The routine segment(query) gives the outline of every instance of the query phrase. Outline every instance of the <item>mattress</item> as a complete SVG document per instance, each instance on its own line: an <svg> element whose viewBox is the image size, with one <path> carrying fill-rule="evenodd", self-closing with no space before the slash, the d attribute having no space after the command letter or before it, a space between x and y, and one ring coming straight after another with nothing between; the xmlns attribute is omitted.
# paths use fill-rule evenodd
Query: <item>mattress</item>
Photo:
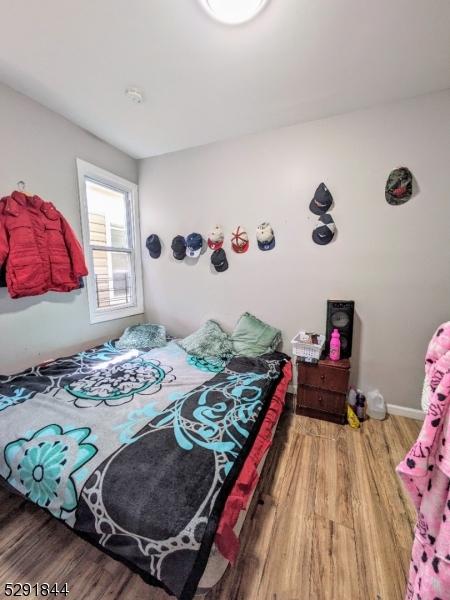
<svg viewBox="0 0 450 600"><path fill-rule="evenodd" d="M173 342L163 348L147 352L118 350L111 341L100 347L36 367L15 375L0 378L0 476L17 491L58 518L78 534L140 574L149 584L158 585L182 600L192 598L203 575L202 587L213 581L205 568L209 557L215 573L224 567L212 545L229 497L250 454L269 408L272 396L288 358L279 352L257 358L235 357L227 365L218 360L204 361L188 355Z"/></svg>
<svg viewBox="0 0 450 600"><path fill-rule="evenodd" d="M198 586L197 596L204 595L220 581L231 562L222 555L216 544L214 543L211 550L207 565ZM249 497L246 508L241 511L238 519L233 529L238 538L249 513L250 504L257 489L255 486ZM267 450L257 468L258 475L260 475L264 466L269 450ZM273 428L272 439L277 429Z"/></svg>

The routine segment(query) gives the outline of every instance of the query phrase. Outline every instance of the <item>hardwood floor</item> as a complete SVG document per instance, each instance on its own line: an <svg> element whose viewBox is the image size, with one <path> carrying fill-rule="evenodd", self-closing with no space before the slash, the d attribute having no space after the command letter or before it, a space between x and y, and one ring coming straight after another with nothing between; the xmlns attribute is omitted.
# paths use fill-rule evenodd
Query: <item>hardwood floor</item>
<svg viewBox="0 0 450 600"><path fill-rule="evenodd" d="M394 472L395 467L417 436L421 423L406 418L391 416L384 422L369 421L358 431L339 425L286 413L282 418L256 494L242 532L240 557L234 568L229 568L221 582L207 596L205 600L402 600L409 561L415 515ZM125 567L84 542L42 511L0 489L0 595L6 582L67 582L71 600L141 600L167 600L170 596L145 584Z"/></svg>

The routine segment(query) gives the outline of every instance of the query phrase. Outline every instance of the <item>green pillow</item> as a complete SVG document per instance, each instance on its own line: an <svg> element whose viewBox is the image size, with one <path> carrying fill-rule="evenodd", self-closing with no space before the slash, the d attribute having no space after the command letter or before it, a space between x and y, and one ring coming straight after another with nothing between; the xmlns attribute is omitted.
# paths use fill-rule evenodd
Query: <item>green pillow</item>
<svg viewBox="0 0 450 600"><path fill-rule="evenodd" d="M201 358L215 357L226 358L230 358L233 354L233 346L229 335L223 331L219 325L214 320L208 320L205 324L192 334L181 340L177 341L178 345L185 350L188 354Z"/></svg>
<svg viewBox="0 0 450 600"><path fill-rule="evenodd" d="M234 351L236 355L255 357L275 350L281 341L281 331L265 323L249 313L244 313L240 318L231 336Z"/></svg>
<svg viewBox="0 0 450 600"><path fill-rule="evenodd" d="M166 331L165 327L161 325L151 324L144 324L140 325L137 325L126 328L120 339L116 343L116 347L120 349L151 349L164 346L167 344Z"/></svg>

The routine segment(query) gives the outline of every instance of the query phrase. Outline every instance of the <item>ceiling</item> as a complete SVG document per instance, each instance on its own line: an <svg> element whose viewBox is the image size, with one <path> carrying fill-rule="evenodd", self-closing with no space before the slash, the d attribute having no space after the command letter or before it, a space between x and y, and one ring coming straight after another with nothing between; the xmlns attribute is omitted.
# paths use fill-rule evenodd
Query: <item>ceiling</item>
<svg viewBox="0 0 450 600"><path fill-rule="evenodd" d="M450 2L445 0L272 0L255 20L237 27L223 26L207 16L195 0L79 0L75 2L56 0L0 0L2 32L0 39L0 79L138 159L275 127L318 118L450 87ZM123 91L131 85L144 90L145 102L140 105L133 104Z"/></svg>

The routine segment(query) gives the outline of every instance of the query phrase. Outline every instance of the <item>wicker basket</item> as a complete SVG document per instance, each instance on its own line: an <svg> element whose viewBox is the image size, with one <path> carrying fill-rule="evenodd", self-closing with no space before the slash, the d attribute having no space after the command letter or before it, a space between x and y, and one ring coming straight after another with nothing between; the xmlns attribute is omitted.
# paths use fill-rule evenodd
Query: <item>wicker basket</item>
<svg viewBox="0 0 450 600"><path fill-rule="evenodd" d="M319 361L325 342L325 336L323 335L309 333L301 330L291 341L293 354L297 356L302 362L315 363ZM312 343L311 338L313 336L317 336L317 343Z"/></svg>

